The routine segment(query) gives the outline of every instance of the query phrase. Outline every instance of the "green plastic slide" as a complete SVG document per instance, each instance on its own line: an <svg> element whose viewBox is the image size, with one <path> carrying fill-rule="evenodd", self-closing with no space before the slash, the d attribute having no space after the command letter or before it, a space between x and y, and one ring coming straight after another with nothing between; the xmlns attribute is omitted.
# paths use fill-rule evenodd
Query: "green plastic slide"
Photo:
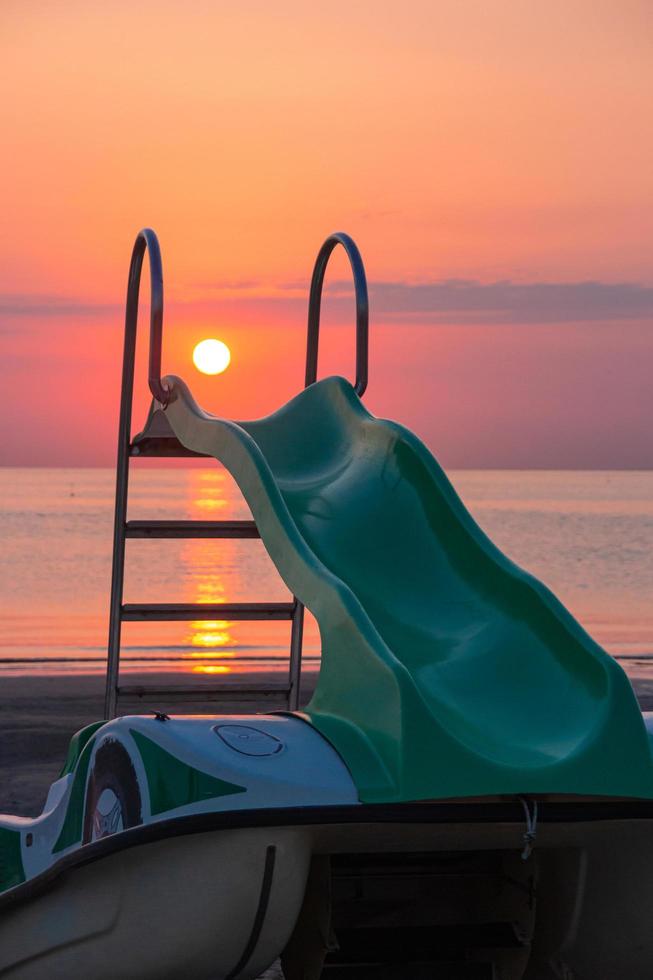
<svg viewBox="0 0 653 980"><path fill-rule="evenodd" d="M653 771L648 737L628 678L541 583L512 564L479 529L425 445L402 426L370 416L347 380L333 376L309 386L274 415L250 423L213 418L198 407L182 380L166 378L173 391L164 413L177 438L187 448L216 457L233 474L251 508L267 550L288 586L317 618L322 640L322 672L305 717L336 747L348 765L364 803L523 793L653 797Z"/></svg>

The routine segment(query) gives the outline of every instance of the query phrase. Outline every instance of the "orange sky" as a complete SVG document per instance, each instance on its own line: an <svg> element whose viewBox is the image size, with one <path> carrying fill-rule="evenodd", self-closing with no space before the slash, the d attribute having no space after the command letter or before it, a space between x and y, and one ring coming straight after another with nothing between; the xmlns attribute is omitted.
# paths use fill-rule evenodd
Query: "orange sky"
<svg viewBox="0 0 653 980"><path fill-rule="evenodd" d="M132 237L143 224L155 227L162 242L167 301L165 366L187 377L208 409L239 417L271 410L301 385L305 280L322 237L338 227L351 232L362 249L372 286L372 369L368 405L414 426L447 465L653 465L650 435L653 292L651 288L653 8L646 2L444 2L362 3L74 2L3 1L0 11L2 178L0 189L0 344L5 380L2 463L112 464L114 450L124 289ZM212 333L233 345L234 363L222 379L200 380L190 363L192 343ZM346 373L350 365L349 303L332 299L324 368ZM334 261L333 280L346 278L346 264Z"/></svg>

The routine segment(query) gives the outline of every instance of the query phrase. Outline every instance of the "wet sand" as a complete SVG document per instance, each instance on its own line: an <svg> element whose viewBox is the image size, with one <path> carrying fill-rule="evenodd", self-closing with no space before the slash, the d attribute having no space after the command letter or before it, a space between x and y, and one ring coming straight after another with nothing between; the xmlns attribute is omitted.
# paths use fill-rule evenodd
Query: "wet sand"
<svg viewBox="0 0 653 980"><path fill-rule="evenodd" d="M99 675L63 676L8 676L0 677L0 813L35 817L40 813L50 785L57 777L65 759L70 736L84 726L103 717L104 707L104 677ZM272 710L278 703L271 705L236 702L207 702L185 704L178 713L194 714L249 713ZM145 713L152 708L171 711L171 705L163 699L155 705L134 701L121 703L121 713ZM184 683L179 675L149 675L145 678L131 673L125 683ZM303 702L309 698L315 682L315 673L307 672L302 681ZM255 681L263 686L267 680L280 680L280 674L257 674ZM254 682L252 675L233 675L230 682Z"/></svg>

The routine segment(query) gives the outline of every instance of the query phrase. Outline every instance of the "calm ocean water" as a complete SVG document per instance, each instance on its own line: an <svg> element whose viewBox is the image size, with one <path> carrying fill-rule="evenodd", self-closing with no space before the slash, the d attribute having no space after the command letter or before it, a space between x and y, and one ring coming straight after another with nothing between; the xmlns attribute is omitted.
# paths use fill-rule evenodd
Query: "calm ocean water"
<svg viewBox="0 0 653 980"><path fill-rule="evenodd" d="M502 550L548 585L596 639L635 676L651 676L648 659L653 653L653 482L652 472L458 471L449 476L478 522ZM114 473L99 469L4 469L0 469L0 673L103 671L110 575ZM275 601L289 598L260 541L133 541L128 542L125 601L192 602ZM288 623L199 622L123 625L123 664L134 669L167 667L201 674L268 668L287 656ZM133 470L130 518L246 518L249 512L232 480L220 467ZM316 625L308 618L305 648L307 665L318 663L319 643Z"/></svg>

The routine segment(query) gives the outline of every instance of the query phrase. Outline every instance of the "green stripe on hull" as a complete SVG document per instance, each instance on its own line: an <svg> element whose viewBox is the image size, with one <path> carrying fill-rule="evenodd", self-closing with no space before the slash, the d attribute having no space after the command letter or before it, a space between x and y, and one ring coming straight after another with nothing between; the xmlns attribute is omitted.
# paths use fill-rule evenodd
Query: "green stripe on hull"
<svg viewBox="0 0 653 980"><path fill-rule="evenodd" d="M72 772L75 768L83 750L90 739L106 722L103 720L88 725L83 728L74 734L70 741L67 756L63 767L59 775L59 779Z"/></svg>
<svg viewBox="0 0 653 980"><path fill-rule="evenodd" d="M53 849L53 853L57 853L81 841L83 822L87 775L95 738L94 733L87 740L79 756L76 767L65 818L60 834Z"/></svg>
<svg viewBox="0 0 653 980"><path fill-rule="evenodd" d="M25 876L22 859L21 848L21 833L7 828L0 828L0 892L20 884L25 881Z"/></svg>
<svg viewBox="0 0 653 980"><path fill-rule="evenodd" d="M138 748L145 768L150 800L151 815L155 815L187 805L209 799L246 792L245 787L222 780L196 769L180 760L162 748L155 742L133 729L129 730Z"/></svg>

